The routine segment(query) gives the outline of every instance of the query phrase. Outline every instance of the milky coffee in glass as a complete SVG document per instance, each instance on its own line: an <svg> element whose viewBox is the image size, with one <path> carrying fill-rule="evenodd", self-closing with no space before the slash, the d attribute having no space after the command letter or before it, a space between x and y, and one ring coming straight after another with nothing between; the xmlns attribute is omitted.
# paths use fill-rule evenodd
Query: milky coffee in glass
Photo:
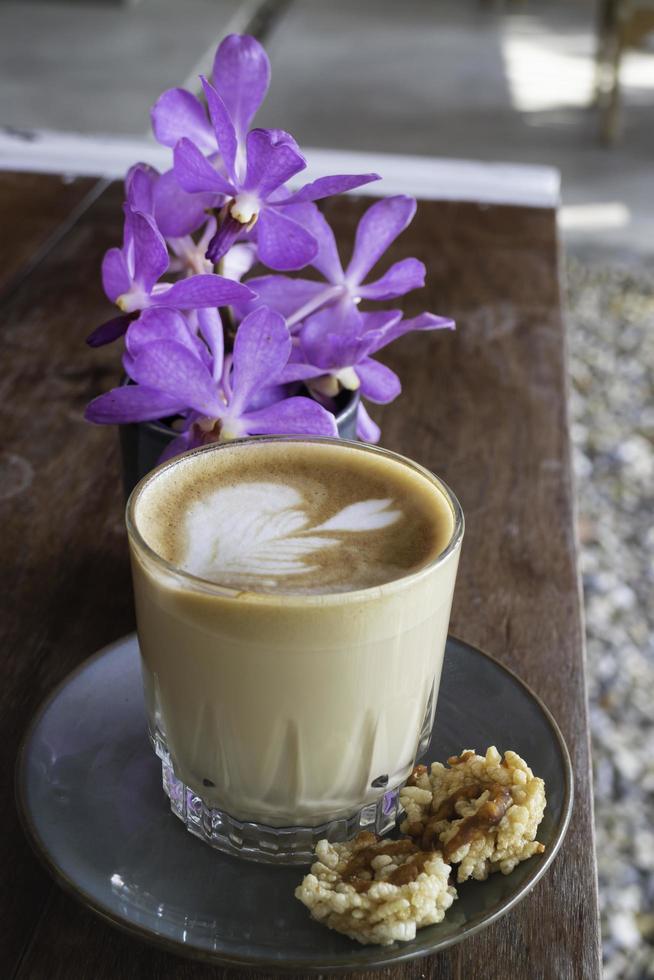
<svg viewBox="0 0 654 980"><path fill-rule="evenodd" d="M139 636L150 733L163 765L165 787L174 812L197 834L221 849L259 860L304 861L319 838L344 839L364 828L382 832L395 821L398 790L430 737L463 530L461 509L446 485L415 463L383 450L344 441L287 437L249 440L194 451L158 468L138 485L127 507Z"/></svg>

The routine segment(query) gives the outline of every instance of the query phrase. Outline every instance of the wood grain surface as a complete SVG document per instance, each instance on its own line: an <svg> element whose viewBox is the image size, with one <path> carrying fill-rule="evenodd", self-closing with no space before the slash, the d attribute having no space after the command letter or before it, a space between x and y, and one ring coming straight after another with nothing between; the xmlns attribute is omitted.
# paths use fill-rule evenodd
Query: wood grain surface
<svg viewBox="0 0 654 980"><path fill-rule="evenodd" d="M566 401L566 368L554 213L548 210L426 202L390 258L416 255L427 263L429 286L406 304L408 314L427 309L457 317L458 332L421 334L402 339L382 357L403 377L404 393L395 404L373 412L383 427L383 445L410 455L444 477L462 501L467 523L452 624L452 632L488 651L520 674L548 704L561 726L574 760L577 798L568 838L546 877L517 909L476 937L437 956L363 977L508 980L599 978L598 922L583 660L583 635L578 584ZM0 688L0 767L5 805L0 812L3 875L0 884L2 975L23 980L132 980L143 978L202 980L268 976L224 971L157 951L113 929L59 890L41 869L22 836L12 802L12 771L19 740L41 698L78 663L134 627L115 431L83 423L84 403L113 384L119 376L119 349L88 350L83 341L89 330L112 313L99 284L99 265L104 250L121 239L120 189L114 185L74 220L60 240L0 305L4 369L1 379L4 442L0 455L0 517L3 533L1 636L5 679ZM365 202L352 198L328 204L328 215L347 252ZM0 216L13 220L12 177L0 176ZM58 192L42 184L40 201Z"/></svg>
<svg viewBox="0 0 654 980"><path fill-rule="evenodd" d="M0 302L24 275L29 273L56 243L69 225L92 201L102 182L92 178L67 179L56 175L4 172L0 180L0 216L2 220L2 234L0 238Z"/></svg>

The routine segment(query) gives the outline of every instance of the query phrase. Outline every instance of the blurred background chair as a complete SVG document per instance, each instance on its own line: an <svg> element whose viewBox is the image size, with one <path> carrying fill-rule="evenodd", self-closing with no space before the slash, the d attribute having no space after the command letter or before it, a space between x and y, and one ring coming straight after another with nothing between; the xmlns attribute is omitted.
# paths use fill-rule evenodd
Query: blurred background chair
<svg viewBox="0 0 654 980"><path fill-rule="evenodd" d="M619 136L620 124L621 69L624 52L630 48L638 48L649 35L654 32L654 0L599 0L598 21L598 36L595 97L600 111L600 133L602 141L608 145L614 144Z"/></svg>

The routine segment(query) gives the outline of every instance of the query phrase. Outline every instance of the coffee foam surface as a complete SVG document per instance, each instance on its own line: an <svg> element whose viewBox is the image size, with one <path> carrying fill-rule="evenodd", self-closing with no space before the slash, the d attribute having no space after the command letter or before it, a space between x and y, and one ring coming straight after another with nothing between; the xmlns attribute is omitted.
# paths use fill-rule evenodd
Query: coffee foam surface
<svg viewBox="0 0 654 980"><path fill-rule="evenodd" d="M350 591L382 584L412 573L437 556L448 544L455 524L451 508L443 494L427 479L401 462L339 444L254 442L184 457L148 483L137 500L135 519L143 538L158 555L185 571L224 586L243 591L317 594Z"/></svg>

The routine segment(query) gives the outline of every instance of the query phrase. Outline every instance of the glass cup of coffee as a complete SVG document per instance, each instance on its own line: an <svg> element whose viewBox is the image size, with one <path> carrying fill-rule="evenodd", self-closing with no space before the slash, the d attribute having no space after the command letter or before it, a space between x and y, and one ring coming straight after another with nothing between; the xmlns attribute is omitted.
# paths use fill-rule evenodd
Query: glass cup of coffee
<svg viewBox="0 0 654 980"><path fill-rule="evenodd" d="M461 506L444 483L418 464L384 449L337 439L266 437L204 447L162 464L139 483L128 501L127 517L149 733L162 764L164 785L173 811L193 833L222 851L260 861L305 864L319 839L344 840L365 829L382 834L396 822L399 791L430 739L464 524Z"/></svg>

